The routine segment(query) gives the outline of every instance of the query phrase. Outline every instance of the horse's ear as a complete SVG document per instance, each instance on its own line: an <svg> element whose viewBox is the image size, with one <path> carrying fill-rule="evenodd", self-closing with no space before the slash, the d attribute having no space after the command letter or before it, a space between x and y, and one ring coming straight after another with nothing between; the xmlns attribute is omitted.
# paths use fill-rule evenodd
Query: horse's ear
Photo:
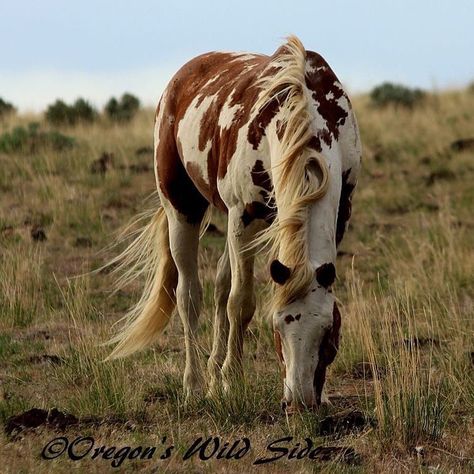
<svg viewBox="0 0 474 474"><path fill-rule="evenodd" d="M290 269L279 261L275 259L272 262L270 266L270 273L273 281L281 285L283 285L289 278L291 273Z"/></svg>

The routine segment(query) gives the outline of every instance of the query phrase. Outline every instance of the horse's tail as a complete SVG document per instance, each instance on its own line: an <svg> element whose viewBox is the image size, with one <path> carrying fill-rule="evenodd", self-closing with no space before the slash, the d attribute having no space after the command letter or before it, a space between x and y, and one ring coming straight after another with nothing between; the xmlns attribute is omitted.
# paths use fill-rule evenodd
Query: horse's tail
<svg viewBox="0 0 474 474"><path fill-rule="evenodd" d="M159 208L148 223L133 241L112 263L119 263L119 268L127 268L118 284L128 283L138 275L143 273L146 277L146 284L142 295L139 301L124 317L126 323L119 333L108 342L117 344L107 359L112 359L127 356L152 344L167 325L174 309L176 304L175 290L177 286L178 276L177 269L171 255L169 242L168 219L163 209Z"/></svg>

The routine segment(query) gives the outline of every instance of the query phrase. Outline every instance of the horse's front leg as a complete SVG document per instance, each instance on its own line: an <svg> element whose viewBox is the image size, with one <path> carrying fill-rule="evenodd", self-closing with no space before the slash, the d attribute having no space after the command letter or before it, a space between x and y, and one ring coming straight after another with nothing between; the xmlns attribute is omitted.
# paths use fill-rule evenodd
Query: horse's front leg
<svg viewBox="0 0 474 474"><path fill-rule="evenodd" d="M245 248L252 240L255 231L253 225L245 226L241 218L243 210L233 207L229 212L228 227L228 245L231 273L231 287L227 305L227 313L230 324L227 348L227 354L222 369L224 389L228 391L234 382L242 378L243 374L242 365L244 333L253 316L255 310L254 277L253 273L254 263L254 252Z"/></svg>

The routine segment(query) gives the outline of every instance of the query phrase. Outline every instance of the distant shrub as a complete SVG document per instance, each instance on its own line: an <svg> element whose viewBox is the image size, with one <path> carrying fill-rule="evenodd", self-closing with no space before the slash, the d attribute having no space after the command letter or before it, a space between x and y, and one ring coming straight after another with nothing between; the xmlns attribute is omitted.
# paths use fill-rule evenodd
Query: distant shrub
<svg viewBox="0 0 474 474"><path fill-rule="evenodd" d="M414 89L399 84L395 84L388 82L386 82L376 87L371 91L370 96L372 102L375 106L382 107L389 105L400 106L408 108L412 108L423 100L425 96L425 92L420 89Z"/></svg>
<svg viewBox="0 0 474 474"><path fill-rule="evenodd" d="M73 107L76 116L76 120L80 122L86 122L91 123L97 118L98 114L95 108L88 102L82 98L78 98L72 107Z"/></svg>
<svg viewBox="0 0 474 474"><path fill-rule="evenodd" d="M12 104L5 101L1 98L0 99L0 118L1 118L14 112L15 112L15 108Z"/></svg>
<svg viewBox="0 0 474 474"><path fill-rule="evenodd" d="M104 110L109 119L113 121L120 122L125 122L129 121L133 118L140 107L140 103L139 99L128 93L124 93L121 98L119 102L114 96L109 100L105 106Z"/></svg>
<svg viewBox="0 0 474 474"><path fill-rule="evenodd" d="M92 123L97 117L97 111L85 100L81 98L78 98L73 105L67 105L63 100L58 100L53 104L49 105L45 114L46 120L51 124L56 126L61 125L75 125L80 122L85 123Z"/></svg>
<svg viewBox="0 0 474 474"><path fill-rule="evenodd" d="M75 116L74 109L61 100L57 100L54 104L49 105L46 111L45 115L46 119L50 124L55 125L71 125L75 124L76 120Z"/></svg>
<svg viewBox="0 0 474 474"><path fill-rule="evenodd" d="M0 152L6 153L25 152L31 153L36 151L41 148L49 148L58 151L62 151L71 148L75 142L73 138L62 134L56 131L39 131L39 123L30 123L27 128L19 126L14 128L11 132L6 132L0 135Z"/></svg>

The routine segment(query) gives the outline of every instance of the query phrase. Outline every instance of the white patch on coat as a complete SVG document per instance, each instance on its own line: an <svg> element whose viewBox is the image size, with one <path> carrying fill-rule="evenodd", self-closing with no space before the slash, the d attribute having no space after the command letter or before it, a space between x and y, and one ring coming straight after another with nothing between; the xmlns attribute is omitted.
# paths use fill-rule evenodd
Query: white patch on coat
<svg viewBox="0 0 474 474"><path fill-rule="evenodd" d="M160 128L162 124L163 116L166 103L168 89L166 88L163 92L159 102L160 106L158 114L155 121L154 132L154 170L156 182L159 189L159 182L157 173L156 158L157 160L156 154L159 143L159 138Z"/></svg>
<svg viewBox="0 0 474 474"><path fill-rule="evenodd" d="M202 89L204 89L208 86L214 82L218 79L219 79L219 75L215 75L215 76L208 80L202 87Z"/></svg>
<svg viewBox="0 0 474 474"><path fill-rule="evenodd" d="M230 160L225 178L217 180L217 185L220 196L228 208L235 206L239 203L243 210L245 204L257 201L263 201L260 192L262 188L255 186L251 178L251 172L257 160L262 161L264 169L271 175L270 168L270 153L268 141L264 135L256 151L248 140L249 125L257 114L257 110L252 110L248 120L238 131L236 149ZM278 113L267 128L266 133L276 135L276 130L275 123L278 118Z"/></svg>
<svg viewBox="0 0 474 474"><path fill-rule="evenodd" d="M238 60L245 61L253 60L262 55L260 55L248 53L233 53L232 55L234 58L234 60Z"/></svg>
<svg viewBox="0 0 474 474"><path fill-rule="evenodd" d="M229 104L232 100L234 90L229 95L220 112L218 121L218 125L223 129L227 129L231 127L232 123L237 112L244 107L240 104L234 104L233 106L229 106Z"/></svg>
<svg viewBox="0 0 474 474"><path fill-rule="evenodd" d="M189 106L179 124L177 134L177 138L181 144L182 157L185 167L188 163L192 163L198 166L203 180L209 185L209 180L207 162L208 153L211 148L212 144L210 140L207 142L203 151L199 151L199 137L202 117L211 105L217 94L203 97L199 96L195 97Z"/></svg>
<svg viewBox="0 0 474 474"><path fill-rule="evenodd" d="M306 63L305 72L307 74L312 74L316 72L320 73L324 73L327 69L327 67L325 66L318 66L320 67L313 66L309 63L308 62Z"/></svg>

